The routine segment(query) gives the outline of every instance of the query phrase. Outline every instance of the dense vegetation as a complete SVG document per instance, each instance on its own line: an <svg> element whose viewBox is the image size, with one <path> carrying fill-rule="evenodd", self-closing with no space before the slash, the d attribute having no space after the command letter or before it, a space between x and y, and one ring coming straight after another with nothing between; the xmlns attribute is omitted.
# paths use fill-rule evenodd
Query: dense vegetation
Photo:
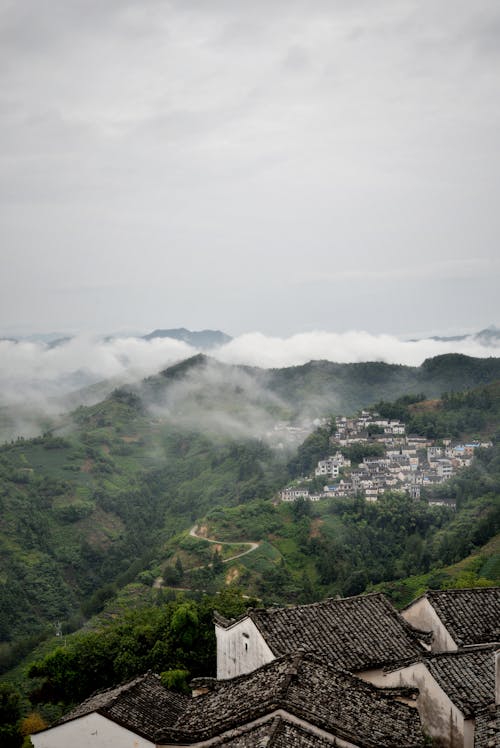
<svg viewBox="0 0 500 748"><path fill-rule="evenodd" d="M456 476L450 484L440 489L456 500L457 510L441 506L430 506L424 501L414 501L401 493L386 493L374 504L361 499L326 500L313 504L302 499L290 505L251 504L240 508L211 511L205 520L210 536L225 539L260 539L264 541L258 551L236 561L230 576L267 602L306 602L327 596L357 594L381 582L402 579L412 574L423 574L458 561L479 548L500 532L500 445L480 452L475 465ZM492 567L487 558L467 577L470 584L496 584L500 582L500 568ZM396 602L403 602L402 593L392 586L391 593Z"/></svg>
<svg viewBox="0 0 500 748"><path fill-rule="evenodd" d="M158 546L215 504L232 505L259 497L270 497L284 479L284 462L268 446L257 440L204 435L168 424L152 424L135 396L117 390L105 403L75 412L78 428L63 438L49 435L31 440L19 440L0 448L0 564L0 668L6 670L60 620L64 631L73 630L150 564ZM23 616L18 615L18 601L23 599Z"/></svg>
<svg viewBox="0 0 500 748"><path fill-rule="evenodd" d="M451 438L458 438L465 434L472 436L483 434L495 434L499 427L500 397L500 382L495 382L484 387L462 392L444 392L439 400L428 401L423 394L416 397L402 397L393 402L380 401L374 407L382 416L390 418L398 418L406 423L410 433L420 434L434 439Z"/></svg>
<svg viewBox="0 0 500 748"><path fill-rule="evenodd" d="M460 354L445 354L427 360L419 367L413 367L375 362L341 364L325 361L310 362L305 365L276 370L259 375L270 389L286 401L300 408L307 402L309 411L322 415L328 412L350 414L379 400L392 401L400 397L425 393L427 397L440 397L441 393L468 390L500 379L500 358L481 359L473 358Z"/></svg>
<svg viewBox="0 0 500 748"><path fill-rule="evenodd" d="M329 595L351 595L381 585L400 604L428 585L500 584L500 564L493 536L500 531L500 383L456 393L455 389L500 377L500 361L444 356L413 369L382 364L339 365L320 362L268 373L209 364L203 356L183 363L133 389L119 389L98 405L79 408L61 429L30 440L19 439L0 448L0 671L6 672L42 642L31 671L34 681L32 699L47 720L94 688L109 685L149 667L165 672L167 681L182 687L188 675L211 671L214 643L210 619L215 600L172 600L183 587L199 595L239 587L267 603L307 602ZM494 448L479 451L472 466L435 490L435 496L456 500L456 510L413 501L398 493L387 494L374 505L357 498L277 506L271 500L289 479L308 474L329 452L334 420L311 434L297 450L273 449L260 437L275 421L293 422L299 411L322 416L373 404L382 415L403 419L412 432L439 438L489 436ZM0 739L20 744L19 720L28 716L32 705L26 699L26 681L19 673L22 695L9 685L0 690L0 717L6 725ZM105 632L67 635L100 611L99 628L107 621ZM346 453L355 463L380 446L372 443ZM472 553L475 560L455 573L443 570ZM209 539L225 541L220 545L187 534L195 522ZM57 646L56 632L67 637L64 653ZM217 597L217 607L242 604ZM446 393L441 400L427 400L441 391ZM259 543L250 553L246 541Z"/></svg>

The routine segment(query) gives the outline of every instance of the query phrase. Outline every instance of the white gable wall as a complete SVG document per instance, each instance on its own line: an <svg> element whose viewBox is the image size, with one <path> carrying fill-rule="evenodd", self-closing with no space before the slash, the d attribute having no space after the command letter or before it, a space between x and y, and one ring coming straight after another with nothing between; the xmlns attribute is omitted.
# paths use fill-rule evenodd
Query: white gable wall
<svg viewBox="0 0 500 748"><path fill-rule="evenodd" d="M225 628L216 624L215 629L217 644L217 679L226 679L250 672L274 660L275 657L256 626L250 618L246 617L232 626Z"/></svg>
<svg viewBox="0 0 500 748"><path fill-rule="evenodd" d="M474 720L464 720L464 716L443 690L423 663L418 662L392 672L385 672L381 669L367 671L356 674L361 678L379 687L410 687L419 689L419 694L417 700L417 706L424 730L427 734L436 739L437 744L445 748L474 748Z"/></svg>
<svg viewBox="0 0 500 748"><path fill-rule="evenodd" d="M433 634L433 638L430 650L438 652L455 651L459 648L445 627L435 610L426 597L421 597L401 612L401 615L411 624L418 629L426 631L432 630Z"/></svg>
<svg viewBox="0 0 500 748"><path fill-rule="evenodd" d="M154 748L155 744L120 726L104 717L94 712L87 715L31 736L32 742L35 748L94 748Z"/></svg>

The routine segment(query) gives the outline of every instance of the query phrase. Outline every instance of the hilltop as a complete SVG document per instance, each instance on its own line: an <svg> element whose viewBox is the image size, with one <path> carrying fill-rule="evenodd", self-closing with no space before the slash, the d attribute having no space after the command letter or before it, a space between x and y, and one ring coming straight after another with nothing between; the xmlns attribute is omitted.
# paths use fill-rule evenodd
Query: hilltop
<svg viewBox="0 0 500 748"><path fill-rule="evenodd" d="M233 338L220 330L213 330L191 331L185 328L176 328L174 329L157 329L146 335L141 338L145 340L150 340L158 338L170 338L182 341L197 349L206 350L229 343Z"/></svg>

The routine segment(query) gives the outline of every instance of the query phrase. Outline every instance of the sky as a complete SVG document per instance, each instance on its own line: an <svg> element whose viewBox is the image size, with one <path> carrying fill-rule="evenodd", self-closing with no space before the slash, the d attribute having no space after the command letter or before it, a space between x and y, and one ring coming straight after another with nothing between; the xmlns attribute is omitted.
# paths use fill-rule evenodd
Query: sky
<svg viewBox="0 0 500 748"><path fill-rule="evenodd" d="M235 336L250 334L287 337L314 332L404 336L473 331L500 321L499 189L500 185L500 4L495 0L163 0L0 0L0 335L55 331L88 332L147 331L160 327L216 328Z"/></svg>

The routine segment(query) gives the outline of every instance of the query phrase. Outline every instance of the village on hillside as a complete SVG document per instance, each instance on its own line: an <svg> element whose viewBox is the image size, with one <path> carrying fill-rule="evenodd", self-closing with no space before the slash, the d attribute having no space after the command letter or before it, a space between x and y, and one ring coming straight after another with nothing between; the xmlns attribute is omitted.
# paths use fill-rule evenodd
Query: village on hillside
<svg viewBox="0 0 500 748"><path fill-rule="evenodd" d="M436 440L406 433L405 424L400 421L383 418L376 412L362 411L358 416L351 418L341 416L336 418L336 432L329 438L333 453L318 462L313 475L307 476L288 485L280 493L281 500L291 502L301 499L316 501L325 498L364 496L366 500L375 501L380 494L392 490L403 491L415 499L420 499L424 489L448 480L459 470L470 465L476 448L491 448L492 442L453 443L450 439ZM380 445L380 455L364 457L357 467L351 466L351 460L344 456L343 451L356 445ZM325 478L322 490L312 490L308 485L315 478ZM445 504L453 508L454 502L444 499L430 499L429 503Z"/></svg>

